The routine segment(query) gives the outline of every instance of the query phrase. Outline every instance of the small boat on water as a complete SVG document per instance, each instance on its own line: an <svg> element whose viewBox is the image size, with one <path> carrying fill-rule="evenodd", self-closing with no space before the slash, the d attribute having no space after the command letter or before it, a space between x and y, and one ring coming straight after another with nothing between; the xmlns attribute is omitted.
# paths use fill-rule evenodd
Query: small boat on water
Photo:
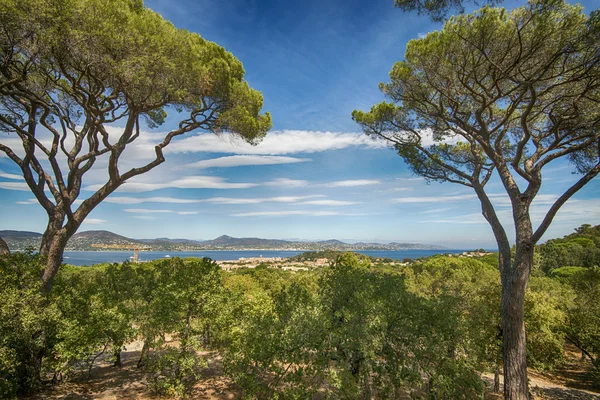
<svg viewBox="0 0 600 400"><path fill-rule="evenodd" d="M168 255L163 256L166 258L171 258L171 256L167 254Z"/></svg>

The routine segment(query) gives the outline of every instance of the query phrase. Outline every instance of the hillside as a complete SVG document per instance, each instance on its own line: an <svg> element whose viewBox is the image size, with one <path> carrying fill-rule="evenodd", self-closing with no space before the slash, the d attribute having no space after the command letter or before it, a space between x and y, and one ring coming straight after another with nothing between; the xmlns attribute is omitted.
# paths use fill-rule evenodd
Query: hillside
<svg viewBox="0 0 600 400"><path fill-rule="evenodd" d="M15 249L23 250L32 247L38 249L40 245L41 241L42 235L41 233L25 231L5 230L0 231L0 236L6 243L11 250L17 250Z"/></svg>
<svg viewBox="0 0 600 400"><path fill-rule="evenodd" d="M256 238L237 238L225 235L206 241L198 241L186 239L171 239L167 238L147 239L132 239L105 230L94 230L76 233L67 245L67 250L84 251L114 249L118 246L147 246L157 251L183 251L206 250L249 250L253 249L270 250L302 250L311 251L334 250L346 251L359 250L405 250L422 249L431 250L446 249L442 246L428 245L416 243L398 243L394 242L386 244L378 243L358 243L350 244L334 239L324 241L306 242ZM0 235L7 243L11 250L22 250L30 247L39 248L42 234L34 232L14 231L0 231Z"/></svg>
<svg viewBox="0 0 600 400"><path fill-rule="evenodd" d="M139 245L139 242L111 232L103 230L94 230L90 231L78 232L70 239L67 246L67 250L94 250L92 245L115 246L126 246Z"/></svg>

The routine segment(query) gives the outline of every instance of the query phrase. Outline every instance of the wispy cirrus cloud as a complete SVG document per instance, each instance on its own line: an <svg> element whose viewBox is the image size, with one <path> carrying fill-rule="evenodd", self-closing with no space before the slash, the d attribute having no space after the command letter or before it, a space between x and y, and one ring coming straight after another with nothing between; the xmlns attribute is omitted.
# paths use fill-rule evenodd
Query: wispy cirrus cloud
<svg viewBox="0 0 600 400"><path fill-rule="evenodd" d="M424 220L418 221L419 223L442 224L487 224L487 222L480 213L470 213L472 214L461 215L453 217L436 219Z"/></svg>
<svg viewBox="0 0 600 400"><path fill-rule="evenodd" d="M328 216L361 216L380 215L380 213L344 213L336 211L314 210L285 210L281 211L262 211L256 212L238 213L232 214L232 216L239 217L275 217L298 216L313 216L317 217Z"/></svg>
<svg viewBox="0 0 600 400"><path fill-rule="evenodd" d="M277 178L273 180L263 184L266 186L273 186L285 188L293 188L309 186L310 182L306 180L301 180L282 178Z"/></svg>
<svg viewBox="0 0 600 400"><path fill-rule="evenodd" d="M185 204L212 203L210 204L256 204L269 202L284 203L291 203L314 198L327 197L323 195L307 195L303 196L287 196L265 197L250 198L246 197L218 197L202 199L188 199L168 197L150 197L146 198L138 197L110 197L105 200L105 202L128 205L129 204L158 203Z"/></svg>
<svg viewBox="0 0 600 400"><path fill-rule="evenodd" d="M186 165L186 168L190 167L204 169L214 167L228 167L251 166L286 164L309 162L313 160L309 158L300 158L281 156L249 155L236 155L232 156L228 156L205 160L200 161Z"/></svg>
<svg viewBox="0 0 600 400"><path fill-rule="evenodd" d="M131 204L154 203L162 203L185 204L190 204L199 203L203 200L195 199L188 199L168 197L150 197L146 198L140 197L109 197L103 201L107 203L122 204Z"/></svg>
<svg viewBox="0 0 600 400"><path fill-rule="evenodd" d="M351 205L360 204L360 202L333 200L324 199L322 200L313 200L301 202L300 204L315 205L336 206L344 206Z"/></svg>
<svg viewBox="0 0 600 400"><path fill-rule="evenodd" d="M256 183L235 183L227 182L224 178L209 176L189 176L166 182L159 183L137 182L127 182L117 190L120 192L144 192L170 188L189 189L240 189L258 186ZM86 186L83 190L95 191L101 188L102 184Z"/></svg>
<svg viewBox="0 0 600 400"><path fill-rule="evenodd" d="M348 180L336 181L324 183L315 183L305 180L299 180L283 178L278 178L271 181L264 183L265 186L276 186L284 188L291 188L312 186L337 187L355 187L360 186L380 184L381 182L378 180L361 179L355 180Z"/></svg>
<svg viewBox="0 0 600 400"><path fill-rule="evenodd" d="M340 215L341 213L333 211L321 211L299 210L287 210L285 211L270 211L254 212L240 213L232 214L232 216L239 217L250 217L259 216L272 217L295 216L327 216Z"/></svg>
<svg viewBox="0 0 600 400"><path fill-rule="evenodd" d="M436 209L431 209L420 212L419 214L431 214L444 212L449 210L452 208L434 208Z"/></svg>
<svg viewBox="0 0 600 400"><path fill-rule="evenodd" d="M209 152L256 155L276 155L302 153L313 153L331 150L337 150L351 147L374 148L385 148L387 144L376 141L360 133L332 132L289 130L282 130L278 131L271 131L261 142L258 146L252 146L233 134L227 133L216 135L208 133L195 134L173 142L169 147L169 152L178 153L201 152Z"/></svg>
<svg viewBox="0 0 600 400"><path fill-rule="evenodd" d="M487 195L492 201L495 206L504 207L508 207L512 205L510 199L506 193L492 193ZM559 196L555 194L538 194L533 201L532 205L538 205L536 206L545 205L549 205L553 204L557 200Z"/></svg>
<svg viewBox="0 0 600 400"><path fill-rule="evenodd" d="M412 191L416 190L412 187L393 187L395 188L391 188L374 191L374 193L387 193L402 192Z"/></svg>
<svg viewBox="0 0 600 400"><path fill-rule="evenodd" d="M16 204L25 205L38 204L38 201L34 198L32 198L25 201L17 201Z"/></svg>
<svg viewBox="0 0 600 400"><path fill-rule="evenodd" d="M453 202L467 200L475 199L477 195L473 194L464 194L462 195L440 196L425 196L405 197L393 199L390 202L400 204L405 203L438 203Z"/></svg>
<svg viewBox="0 0 600 400"><path fill-rule="evenodd" d="M23 191L30 191L30 189L26 183L22 182L0 182L0 189L12 190Z"/></svg>
<svg viewBox="0 0 600 400"><path fill-rule="evenodd" d="M326 197L322 195L307 195L305 196L281 196L262 198L231 198L223 197L209 198L202 201L215 204L257 204L269 202L284 203L294 203L303 200L318 197Z"/></svg>
<svg viewBox="0 0 600 400"><path fill-rule="evenodd" d="M200 213L196 211L182 211L163 209L124 209L122 210L129 213L142 214L166 214L166 213L182 215L195 215Z"/></svg>
<svg viewBox="0 0 600 400"><path fill-rule="evenodd" d="M0 178L10 179L15 180L24 180L24 179L22 175L7 173L1 170L0 171Z"/></svg>
<svg viewBox="0 0 600 400"><path fill-rule="evenodd" d="M336 181L324 184L324 185L332 187L351 187L371 185L379 184L382 183L378 180L358 179L360 180L348 180Z"/></svg>
<svg viewBox="0 0 600 400"><path fill-rule="evenodd" d="M553 220L553 224L564 223L568 223L575 226L579 223L585 223L590 220L600 218L600 203L595 199L580 200L576 199L572 199L563 205ZM446 218L422 220L418 223L470 224L487 224L487 222L481 213L471 213ZM547 214L549 207L553 202L555 195L543 195L538 195L540 202L532 204L530 211L531 218L535 229ZM502 208L495 213L506 227L513 225L513 217L511 209L507 208ZM491 197L500 196L492 193Z"/></svg>
<svg viewBox="0 0 600 400"><path fill-rule="evenodd" d="M103 220L105 219L91 218L86 218L83 222L83 224L90 224L95 225L107 223L109 221Z"/></svg>

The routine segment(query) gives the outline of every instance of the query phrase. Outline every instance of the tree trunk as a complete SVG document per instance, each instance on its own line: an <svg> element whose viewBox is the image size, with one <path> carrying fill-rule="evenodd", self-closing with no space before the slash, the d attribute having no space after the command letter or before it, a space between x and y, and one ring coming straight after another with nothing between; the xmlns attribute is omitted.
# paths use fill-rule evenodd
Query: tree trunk
<svg viewBox="0 0 600 400"><path fill-rule="evenodd" d="M500 368L497 364L494 371L494 377L493 392L495 393L499 393L500 391Z"/></svg>
<svg viewBox="0 0 600 400"><path fill-rule="evenodd" d="M115 359L113 366L120 368L122 368L122 362L121 353L122 345L117 345L119 346L114 346L114 350L113 351Z"/></svg>
<svg viewBox="0 0 600 400"><path fill-rule="evenodd" d="M148 341L146 340L144 340L143 345L141 352L140 357L137 364L137 368L140 368L144 366L145 364L145 359L147 356L149 349Z"/></svg>
<svg viewBox="0 0 600 400"><path fill-rule="evenodd" d="M526 354L526 337L524 321L524 305L525 293L533 260L533 245L528 243L524 245L517 240L517 253L513 267L503 268L502 287L502 324L504 375L504 398L511 400L525 400L529 399Z"/></svg>
<svg viewBox="0 0 600 400"><path fill-rule="evenodd" d="M55 232L48 243L43 243L40 252L41 255L46 257L46 266L42 275L42 283L41 288L43 293L49 293L52 286L52 282L60 267L63 260L64 250L71 235L68 235L65 227Z"/></svg>

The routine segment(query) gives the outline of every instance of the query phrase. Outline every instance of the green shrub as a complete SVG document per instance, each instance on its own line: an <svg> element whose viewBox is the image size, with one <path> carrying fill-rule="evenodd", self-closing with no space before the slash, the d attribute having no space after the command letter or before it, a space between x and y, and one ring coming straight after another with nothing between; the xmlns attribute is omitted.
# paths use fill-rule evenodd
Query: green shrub
<svg viewBox="0 0 600 400"><path fill-rule="evenodd" d="M202 369L206 368L207 364L205 360L201 359L193 353L184 351L172 347L168 347L150 356L146 369L151 373L150 383L150 387L153 392L159 395L171 398L177 398L186 397L192 393L194 386L201 376Z"/></svg>

